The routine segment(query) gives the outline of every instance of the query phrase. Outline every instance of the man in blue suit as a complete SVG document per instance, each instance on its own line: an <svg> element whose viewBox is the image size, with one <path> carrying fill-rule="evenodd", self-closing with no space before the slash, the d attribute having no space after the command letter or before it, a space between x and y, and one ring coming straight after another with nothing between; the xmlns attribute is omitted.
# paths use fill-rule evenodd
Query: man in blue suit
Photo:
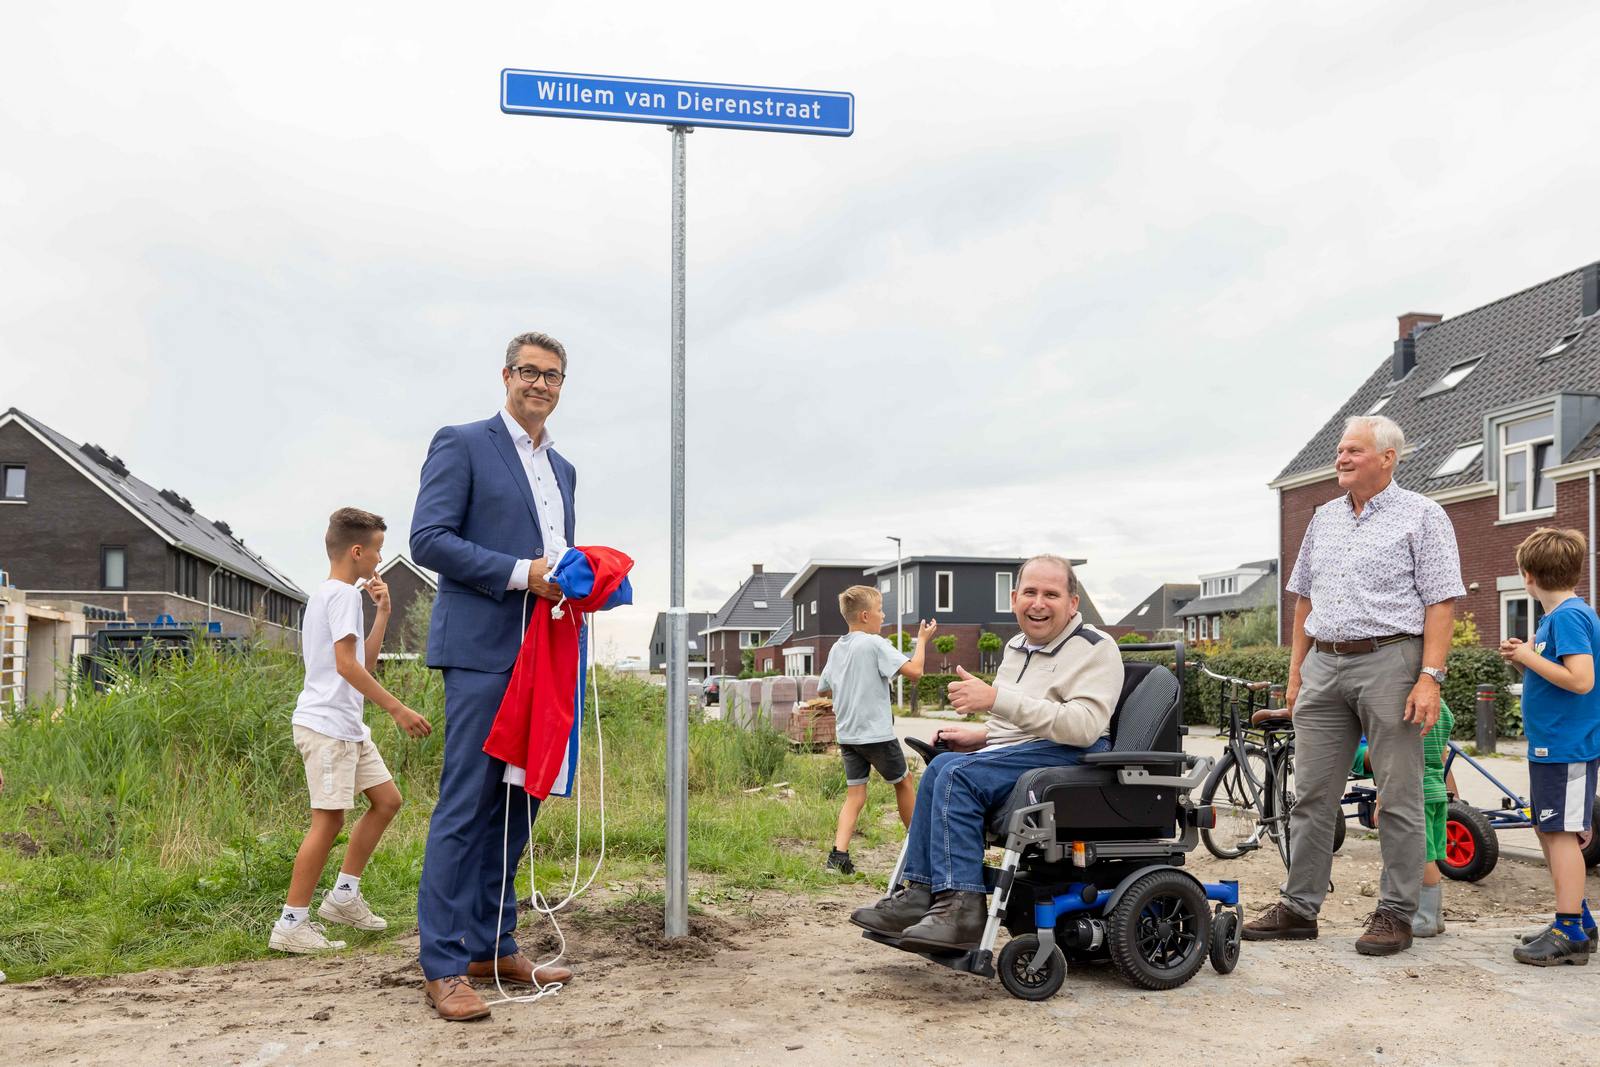
<svg viewBox="0 0 1600 1067"><path fill-rule="evenodd" d="M543 333L526 333L509 342L503 374L505 408L484 421L442 428L435 434L422 469L410 540L413 560L440 575L427 646L427 666L442 671L445 690L445 751L437 804L432 815L419 891L418 916L427 1003L446 1020L461 1021L488 1016L489 1008L470 980L493 978L525 984L568 980L572 972L558 965L536 969L515 943L516 895L512 883L538 803L519 787L506 790L503 764L482 749L505 692L522 639L527 595L559 600L562 591L545 575L574 540L576 469L553 449L546 423L559 401L568 363L563 345Z"/></svg>

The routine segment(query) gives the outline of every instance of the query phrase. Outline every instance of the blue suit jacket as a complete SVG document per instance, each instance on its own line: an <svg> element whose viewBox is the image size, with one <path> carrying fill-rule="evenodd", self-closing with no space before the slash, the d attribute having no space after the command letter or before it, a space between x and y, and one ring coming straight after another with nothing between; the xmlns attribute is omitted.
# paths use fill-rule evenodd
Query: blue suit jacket
<svg viewBox="0 0 1600 1067"><path fill-rule="evenodd" d="M501 672L512 668L522 638L519 626L524 594L506 588L518 559L541 560L544 548L533 494L517 450L498 413L485 421L441 428L433 438L421 472L420 486L411 526L410 547L414 562L439 573L439 587L431 620L426 659L429 667ZM574 542L576 471L572 464L552 450L548 454L564 502L567 545Z"/></svg>

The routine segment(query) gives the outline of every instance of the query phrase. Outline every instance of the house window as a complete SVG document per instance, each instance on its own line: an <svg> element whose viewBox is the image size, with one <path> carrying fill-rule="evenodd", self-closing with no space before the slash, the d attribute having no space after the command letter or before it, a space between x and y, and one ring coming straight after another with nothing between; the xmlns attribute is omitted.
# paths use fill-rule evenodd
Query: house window
<svg viewBox="0 0 1600 1067"><path fill-rule="evenodd" d="M0 470L0 499L11 500L26 500L26 467L22 465L4 465Z"/></svg>
<svg viewBox="0 0 1600 1067"><path fill-rule="evenodd" d="M1501 518L1512 518L1553 510L1555 503L1555 485L1544 473L1554 460L1554 413L1545 414L1509 423L1500 428L1500 476Z"/></svg>
<svg viewBox="0 0 1600 1067"><path fill-rule="evenodd" d="M1558 339L1551 348L1541 354L1540 359L1553 357L1563 352L1579 337L1582 329L1568 332Z"/></svg>
<svg viewBox="0 0 1600 1067"><path fill-rule="evenodd" d="M1456 363L1439 379L1419 395L1424 397L1452 390L1473 371L1483 358L1481 354L1469 359Z"/></svg>
<svg viewBox="0 0 1600 1067"><path fill-rule="evenodd" d="M1185 620L1185 630L1187 639L1194 640L1196 629L1194 616Z"/></svg>
<svg viewBox="0 0 1600 1067"><path fill-rule="evenodd" d="M879 587L880 593L887 594L891 591L891 580L886 577L880 580Z"/></svg>
<svg viewBox="0 0 1600 1067"><path fill-rule="evenodd" d="M936 603L935 612L953 612L953 572L939 571L936 575Z"/></svg>
<svg viewBox="0 0 1600 1067"><path fill-rule="evenodd" d="M1368 416L1379 414L1392 398L1393 393L1385 393L1379 397L1367 411Z"/></svg>
<svg viewBox="0 0 1600 1067"><path fill-rule="evenodd" d="M1459 445L1430 477L1439 478L1456 475L1464 472L1472 463L1476 462L1483 449L1481 441Z"/></svg>
<svg viewBox="0 0 1600 1067"><path fill-rule="evenodd" d="M814 598L810 603L809 611L811 616L814 618L818 611L818 601Z"/></svg>
<svg viewBox="0 0 1600 1067"><path fill-rule="evenodd" d="M1011 611L1011 596L1013 588L1014 575L1009 570L995 573L995 613L1004 614Z"/></svg>
<svg viewBox="0 0 1600 1067"><path fill-rule="evenodd" d="M768 608L768 602L761 600L753 601L753 608L764 610Z"/></svg>
<svg viewBox="0 0 1600 1067"><path fill-rule="evenodd" d="M1519 638L1526 642L1532 640L1535 631L1545 612L1538 600L1524 591L1509 591L1501 593L1501 639Z"/></svg>
<svg viewBox="0 0 1600 1067"><path fill-rule="evenodd" d="M1143 617L1148 611L1150 606L1148 603L1140 606L1136 614L1136 617Z"/></svg>
<svg viewBox="0 0 1600 1067"><path fill-rule="evenodd" d="M758 647L762 644L762 639L759 632L749 631L742 631L740 634L740 649L752 649Z"/></svg>
<svg viewBox="0 0 1600 1067"><path fill-rule="evenodd" d="M901 598L904 608L897 607L902 617L915 614L915 574L902 578Z"/></svg>
<svg viewBox="0 0 1600 1067"><path fill-rule="evenodd" d="M1221 615L1211 617L1211 640L1220 640L1221 632Z"/></svg>
<svg viewBox="0 0 1600 1067"><path fill-rule="evenodd" d="M126 548L122 546L101 546L101 585L103 589L126 589Z"/></svg>
<svg viewBox="0 0 1600 1067"><path fill-rule="evenodd" d="M795 614L795 629L797 632L803 630L805 621L805 604L796 605Z"/></svg>

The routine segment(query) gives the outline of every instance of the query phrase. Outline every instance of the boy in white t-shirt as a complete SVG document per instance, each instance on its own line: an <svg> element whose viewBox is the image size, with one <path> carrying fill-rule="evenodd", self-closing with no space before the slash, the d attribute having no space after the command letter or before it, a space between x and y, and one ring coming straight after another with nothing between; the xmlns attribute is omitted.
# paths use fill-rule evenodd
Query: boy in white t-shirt
<svg viewBox="0 0 1600 1067"><path fill-rule="evenodd" d="M312 894L357 792L365 793L370 806L352 829L335 888L325 894L317 913L322 919L366 930L384 930L388 923L374 914L359 893L359 881L378 840L401 806L402 798L363 720L363 696L387 711L406 734L419 739L431 733L430 721L402 703L373 678L391 609L387 585L376 575L387 525L380 516L354 508L342 508L331 515L325 541L330 563L330 577L311 594L303 616L302 635L305 681L292 718L295 744L305 762L311 809L311 826L297 853L285 906L268 940L273 950L310 954L344 947L344 941L328 941L322 924L308 921ZM363 580L376 608L374 625L362 644L363 606L356 582Z"/></svg>

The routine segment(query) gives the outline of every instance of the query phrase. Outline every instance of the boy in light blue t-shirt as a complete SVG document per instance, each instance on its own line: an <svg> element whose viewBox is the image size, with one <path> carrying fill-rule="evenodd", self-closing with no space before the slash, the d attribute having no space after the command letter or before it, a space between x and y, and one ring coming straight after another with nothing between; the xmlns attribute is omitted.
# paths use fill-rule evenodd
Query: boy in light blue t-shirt
<svg viewBox="0 0 1600 1067"><path fill-rule="evenodd" d="M839 595L839 606L850 631L832 646L819 681L819 691L833 694L836 739L839 744L846 771L846 797L839 816L834 844L826 863L827 871L852 875L855 870L847 849L866 800L870 772L874 769L895 788L898 809L903 823L909 827L916 796L901 746L894 732L888 684L897 674L916 684L923 674L927 644L938 625L932 620L920 623L914 654L908 658L880 635L884 620L881 592L869 586L852 586Z"/></svg>
<svg viewBox="0 0 1600 1067"><path fill-rule="evenodd" d="M1547 613L1538 625L1532 645L1514 637L1501 642L1501 657L1523 670L1522 716L1528 744L1530 799L1538 836L1554 881L1557 917L1549 928L1527 939L1512 952L1518 962L1540 966L1586 964L1596 945L1595 923L1583 894L1586 871L1578 834L1591 831L1600 758L1600 692L1595 689L1595 661L1600 655L1600 616L1574 592L1587 554L1586 540L1580 531L1539 528L1517 548L1517 562L1526 586Z"/></svg>

